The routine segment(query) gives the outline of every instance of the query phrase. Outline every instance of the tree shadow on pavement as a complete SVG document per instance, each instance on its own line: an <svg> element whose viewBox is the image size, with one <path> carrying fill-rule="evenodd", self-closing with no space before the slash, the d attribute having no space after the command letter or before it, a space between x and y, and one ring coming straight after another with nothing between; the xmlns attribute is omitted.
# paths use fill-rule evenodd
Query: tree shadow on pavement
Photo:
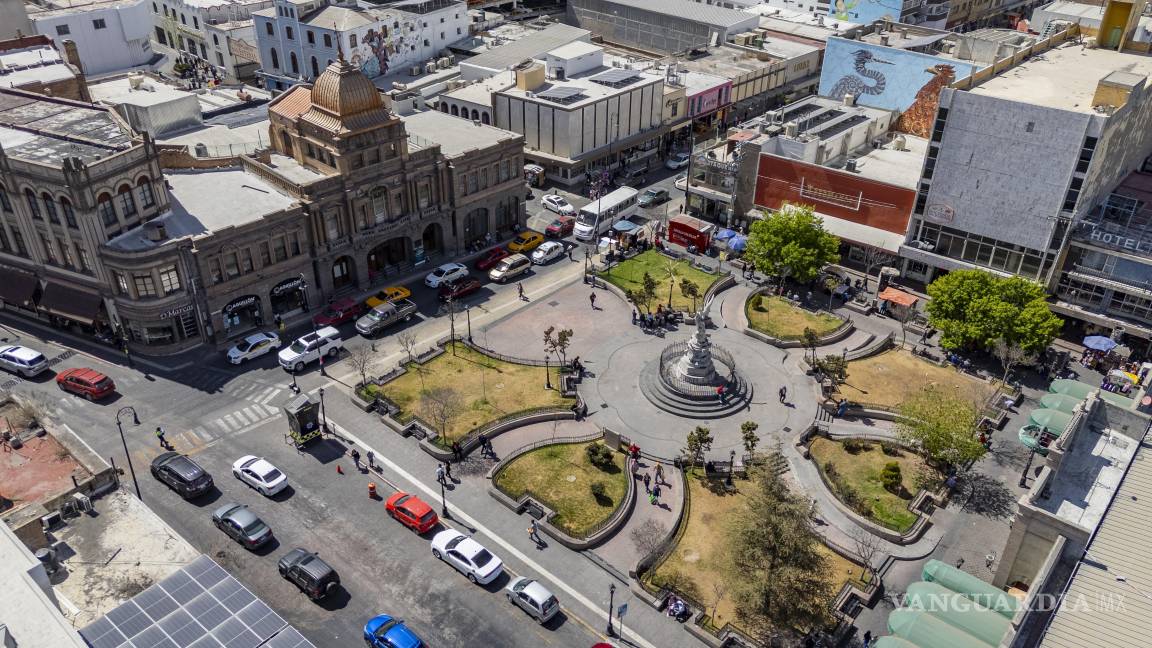
<svg viewBox="0 0 1152 648"><path fill-rule="evenodd" d="M969 473L959 479L953 499L960 506L960 510L966 513L972 513L993 519L1005 519L1013 514L1018 497L1003 482L982 473Z"/></svg>
<svg viewBox="0 0 1152 648"><path fill-rule="evenodd" d="M466 476L475 476L484 475L496 462L488 457L480 456L479 452L475 452L459 462L453 463L453 475Z"/></svg>
<svg viewBox="0 0 1152 648"><path fill-rule="evenodd" d="M1022 468L1027 460L1029 454L1029 450L1017 441L1013 439L1001 439L993 443L987 455L993 461L1000 467Z"/></svg>

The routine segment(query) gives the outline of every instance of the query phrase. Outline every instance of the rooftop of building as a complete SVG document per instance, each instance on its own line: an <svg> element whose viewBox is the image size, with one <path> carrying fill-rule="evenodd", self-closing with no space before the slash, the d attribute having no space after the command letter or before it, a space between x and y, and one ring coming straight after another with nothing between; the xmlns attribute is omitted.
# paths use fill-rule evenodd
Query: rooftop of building
<svg viewBox="0 0 1152 648"><path fill-rule="evenodd" d="M0 579L5 585L0 591L0 608L5 610L4 623L11 638L22 648L82 648L87 645L64 617L53 599L45 592L32 574L41 570L40 562L34 555L5 524L0 524L0 571Z"/></svg>
<svg viewBox="0 0 1152 648"><path fill-rule="evenodd" d="M870 146L850 153L856 160L856 173L862 177L892 185L913 189L917 187L920 179L921 167L928 149L928 140L914 135L892 133L892 140L879 147L874 148ZM827 166L844 169L846 159L842 156Z"/></svg>
<svg viewBox="0 0 1152 648"><path fill-rule="evenodd" d="M550 79L537 88L527 91L514 87L501 90L502 94L525 98L530 94L533 101L546 101L570 109L575 109L602 99L628 92L638 87L665 79L662 74L640 70L628 70L607 66L601 66L580 74L569 76L562 80Z"/></svg>
<svg viewBox="0 0 1152 648"><path fill-rule="evenodd" d="M118 105L152 106L196 97L192 93L149 77L138 77L122 76L88 84L93 101L113 106Z"/></svg>
<svg viewBox="0 0 1152 648"><path fill-rule="evenodd" d="M131 132L107 108L18 90L0 89L0 145L8 157L49 166L60 166L67 157L77 157L87 162L93 162L128 149L133 145Z"/></svg>
<svg viewBox="0 0 1152 648"><path fill-rule="evenodd" d="M1103 16L1105 4L1093 4L1064 0L1058 0L1047 5L1042 5L1035 10L1068 17L1074 19L1082 18L1099 21ZM1144 26L1152 24L1152 16L1145 14L1139 19L1138 24ZM1037 24L1036 29L1043 29L1044 25Z"/></svg>
<svg viewBox="0 0 1152 648"><path fill-rule="evenodd" d="M1107 507L1085 552L1077 565L1058 608L1038 644L1039 648L1123 648L1146 644L1148 639L1148 619L1152 617L1152 598L1148 594L1152 581L1152 552L1147 551L1148 521L1152 508L1152 446L1127 439L1135 453L1127 473L1122 473L1110 484L1101 484L1101 490L1107 489L1108 499L1103 504ZM1105 457L1096 457L1097 462L1104 461Z"/></svg>
<svg viewBox="0 0 1152 648"><path fill-rule="evenodd" d="M700 23L715 27L727 28L746 23L753 17L745 11L724 8L718 5L707 4L690 0L604 0L608 3L652 12L693 22Z"/></svg>
<svg viewBox="0 0 1152 648"><path fill-rule="evenodd" d="M49 18L64 15L72 15L118 8L126 4L121 0L77 0L73 2L54 0L37 0L37 2L25 2L25 8L30 18L34 19Z"/></svg>
<svg viewBox="0 0 1152 648"><path fill-rule="evenodd" d="M483 80L471 83L462 87L442 94L443 97L480 105L492 106L491 94L515 86L515 73L511 71L503 71Z"/></svg>
<svg viewBox="0 0 1152 648"><path fill-rule="evenodd" d="M0 87L19 87L33 83L42 83L46 84L72 78L76 76L72 67L65 62L61 54L51 44L45 44L0 51Z"/></svg>
<svg viewBox="0 0 1152 648"><path fill-rule="evenodd" d="M269 161L266 166L279 176L293 183L304 185L326 178L327 176L316 170L302 164L293 158L282 154L274 152L270 154Z"/></svg>
<svg viewBox="0 0 1152 648"><path fill-rule="evenodd" d="M728 77L700 72L690 71L678 73L680 84L684 86L689 96L695 93L707 91L722 85L731 81Z"/></svg>
<svg viewBox="0 0 1152 648"><path fill-rule="evenodd" d="M832 17L807 11L790 10L763 4L746 7L745 12L760 15L759 26L770 31L801 37L817 41L825 41L828 37L838 35L860 26L858 23L837 20Z"/></svg>
<svg viewBox="0 0 1152 648"><path fill-rule="evenodd" d="M996 60L1011 56L1017 51L1029 46L1037 40L1037 36L1013 29L985 28L966 32L962 34L911 24L878 21L857 31L859 41L896 49L901 49L939 57L975 63L979 67L990 65Z"/></svg>
<svg viewBox="0 0 1152 648"><path fill-rule="evenodd" d="M976 94L1045 107L1084 113L1094 113L1093 97L1101 80L1117 71L1146 79L1152 72L1152 56L1127 52L1118 52L1101 48L1090 48L1071 41L1060 44L1038 56L1031 57L974 87L969 91Z"/></svg>
<svg viewBox="0 0 1152 648"><path fill-rule="evenodd" d="M303 17L301 22L310 26L343 32L371 25L377 22L378 18L372 15L365 10L331 5L326 5Z"/></svg>
<svg viewBox="0 0 1152 648"><path fill-rule="evenodd" d="M423 147L424 142L432 142L440 145L441 152L450 159L475 150L497 146L505 142L522 139L520 134L456 117L434 110L429 110L402 117L408 134L420 138L415 141L417 147ZM409 148L413 149L411 141Z"/></svg>
<svg viewBox="0 0 1152 648"><path fill-rule="evenodd" d="M563 24L552 24L541 30L525 33L516 40L497 46L460 63L472 66L496 70L509 69L525 60L538 57L549 51L576 41L588 40L591 35L590 31Z"/></svg>
<svg viewBox="0 0 1152 648"><path fill-rule="evenodd" d="M263 179L238 167L220 169L166 172L165 176L172 202L168 212L109 241L108 246L119 250L134 251L150 249L184 237L196 237L232 227L241 226L258 221L264 217L290 208L296 203L295 199L280 192ZM166 238L158 243L148 237L148 228L164 225Z"/></svg>
<svg viewBox="0 0 1152 648"><path fill-rule="evenodd" d="M843 102L820 96L809 96L740 124L741 129L756 130L778 136L784 136L787 124L794 121L797 130L795 138L804 141L809 141L813 139L825 140L858 124L877 120L889 115L889 111L860 105L847 106Z"/></svg>
<svg viewBox="0 0 1152 648"><path fill-rule="evenodd" d="M686 69L690 72L695 72L719 76L730 79L752 72L769 67L786 57L773 57L767 60L762 60L763 55L746 49L735 47L723 46L709 48L702 54L678 59L675 64L681 69ZM818 48L800 45L807 51L813 51Z"/></svg>
<svg viewBox="0 0 1152 648"><path fill-rule="evenodd" d="M581 41L575 41L548 51L547 54L562 59L570 59L598 52L604 50L601 46L593 43Z"/></svg>

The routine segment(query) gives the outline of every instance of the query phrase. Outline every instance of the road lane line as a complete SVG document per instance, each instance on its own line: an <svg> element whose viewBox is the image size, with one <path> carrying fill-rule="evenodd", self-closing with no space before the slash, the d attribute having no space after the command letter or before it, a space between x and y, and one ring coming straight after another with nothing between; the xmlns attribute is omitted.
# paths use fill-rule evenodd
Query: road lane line
<svg viewBox="0 0 1152 648"><path fill-rule="evenodd" d="M486 535L542 577L546 578L565 592L573 599L581 603L600 620L607 622L608 618L600 605L593 602L562 580L545 569L535 561L460 509L455 507L451 517L460 519L476 530ZM385 465L398 475L421 490L435 502L440 495L432 488L418 480L382 453L369 446L341 426L329 420L329 425L342 437L349 439L364 449L374 451L376 463ZM630 642L643 648L656 648L656 646L645 640L635 632L631 632L628 638Z"/></svg>

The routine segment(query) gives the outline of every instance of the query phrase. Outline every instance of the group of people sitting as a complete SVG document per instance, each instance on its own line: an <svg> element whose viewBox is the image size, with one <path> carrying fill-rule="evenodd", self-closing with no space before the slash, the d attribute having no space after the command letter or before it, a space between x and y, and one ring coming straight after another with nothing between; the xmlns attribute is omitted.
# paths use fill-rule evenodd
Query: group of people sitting
<svg viewBox="0 0 1152 648"><path fill-rule="evenodd" d="M689 612L688 608L684 601L673 594L668 597L666 608L666 615L679 621L685 620Z"/></svg>
<svg viewBox="0 0 1152 648"><path fill-rule="evenodd" d="M679 313L670 309L665 309L663 305L658 305L655 312L641 313L634 307L632 314L632 324L640 323L641 327L647 329L663 327L667 323L671 323L679 321Z"/></svg>

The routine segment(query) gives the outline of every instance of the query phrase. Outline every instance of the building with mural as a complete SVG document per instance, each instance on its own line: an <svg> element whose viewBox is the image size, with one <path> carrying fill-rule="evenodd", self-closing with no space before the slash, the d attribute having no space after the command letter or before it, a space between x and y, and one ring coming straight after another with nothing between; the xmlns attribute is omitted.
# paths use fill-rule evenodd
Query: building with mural
<svg viewBox="0 0 1152 648"><path fill-rule="evenodd" d="M270 90L281 91L299 82L314 80L342 51L346 61L370 78L384 76L393 71L416 67L423 69L445 58L447 46L469 37L469 20L466 3L458 0L403 0L399 2L376 3L365 0L353 7L328 4L326 0L276 0L274 6L253 13L260 64L258 74Z"/></svg>

